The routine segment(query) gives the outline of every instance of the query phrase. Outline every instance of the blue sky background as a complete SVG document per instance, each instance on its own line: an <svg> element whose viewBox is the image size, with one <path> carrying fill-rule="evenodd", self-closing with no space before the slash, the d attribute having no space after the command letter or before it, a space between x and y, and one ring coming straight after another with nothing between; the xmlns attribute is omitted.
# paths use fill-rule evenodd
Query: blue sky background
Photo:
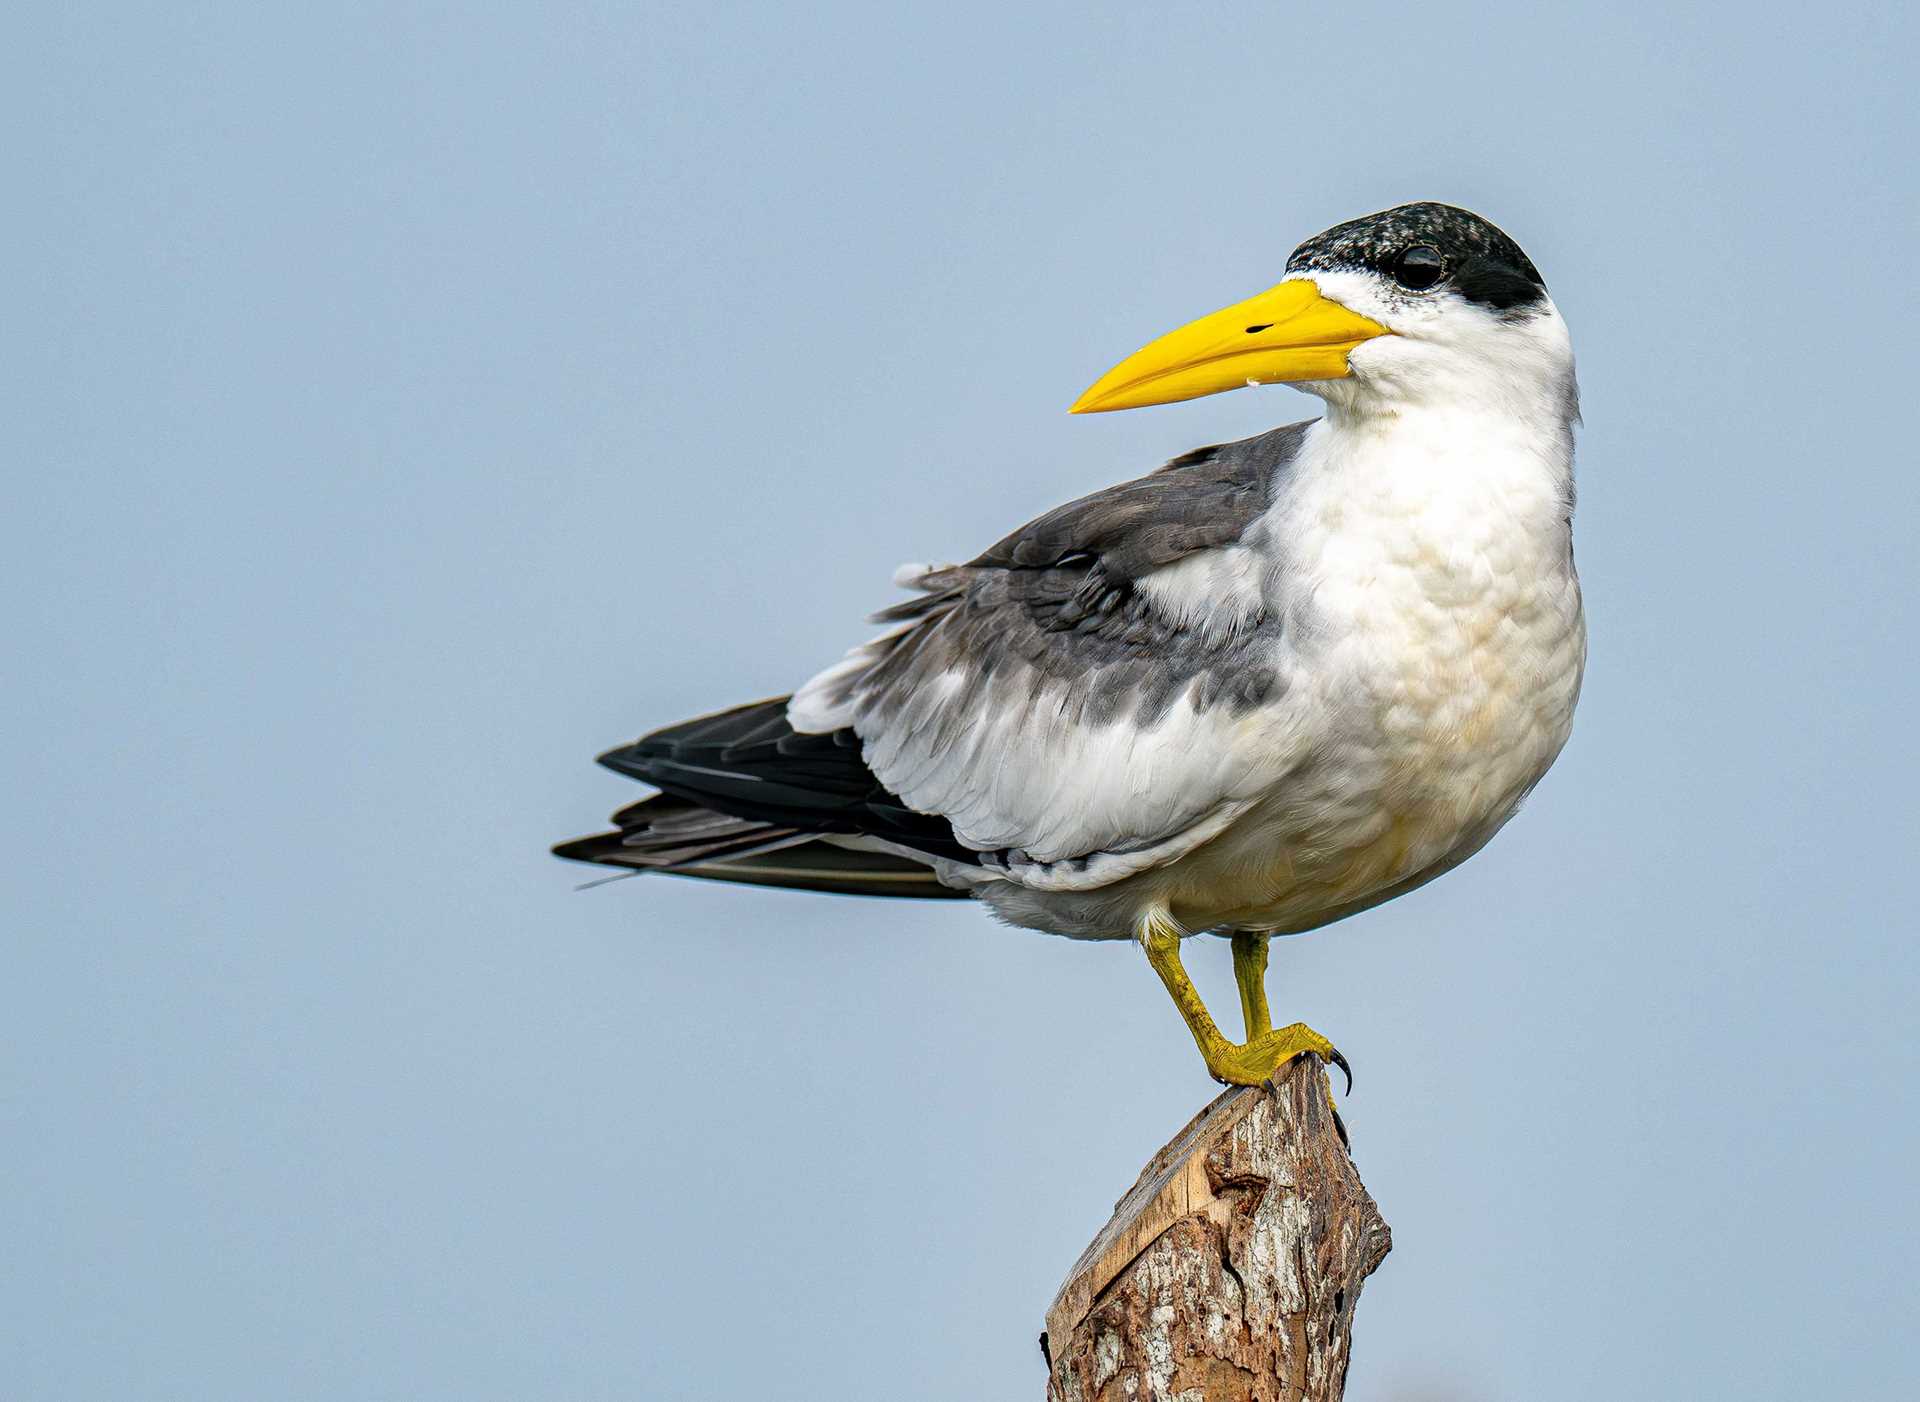
<svg viewBox="0 0 1920 1402"><path fill-rule="evenodd" d="M1185 1033L1137 951L1005 931L968 906L864 903L638 880L587 893L544 850L634 795L590 756L660 722L788 688L864 634L898 561L968 555L1052 503L1316 408L1285 389L1087 420L1062 410L1095 375L1154 333L1272 283L1295 242L1341 218L1416 197L1474 206L1528 248L1574 328L1586 398L1577 537L1594 645L1575 741L1519 822L1469 866L1406 901L1275 948L1275 1010L1327 1030L1357 1066L1347 1122L1397 1243L1360 1307L1351 1399L1912 1398L1916 1196L1914 570L1915 22L1902 6L1473 5L28 5L10 13L0 51L6 305L0 420L7 483L0 899L0 1390L17 1399L1038 1398L1037 1333L1053 1288L1146 1156L1212 1093ZM1225 947L1195 950L1204 988L1230 1002Z"/></svg>

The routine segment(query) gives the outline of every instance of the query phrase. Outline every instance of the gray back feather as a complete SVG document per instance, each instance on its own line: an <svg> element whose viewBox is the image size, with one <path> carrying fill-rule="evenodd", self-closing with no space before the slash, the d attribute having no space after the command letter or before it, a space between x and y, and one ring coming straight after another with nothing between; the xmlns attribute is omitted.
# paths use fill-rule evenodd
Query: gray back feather
<svg viewBox="0 0 1920 1402"><path fill-rule="evenodd" d="M866 646L804 688L791 712L802 729L853 726L876 775L918 812L946 815L969 846L1031 850L1038 859L1140 848L1178 832L1222 801L1227 780L1202 767L1169 763L1188 738L1157 729L1180 697L1190 704L1181 727L1212 726L1274 697L1279 619L1258 608L1219 628L1160 606L1139 582L1194 555L1239 544L1268 506L1310 425L1301 424L1186 454L1147 476L1082 498L1036 519L966 564L928 571L911 582L924 593L877 616L877 621L908 624ZM1157 751L1169 762L1167 783L1150 782ZM1132 773L1114 772L1115 757L1124 755Z"/></svg>
<svg viewBox="0 0 1920 1402"><path fill-rule="evenodd" d="M1015 658L1070 686L1071 721L1104 725L1124 715L1150 725L1182 689L1199 678L1193 701L1200 710L1222 703L1244 708L1267 700L1275 681L1266 649L1255 640L1273 621L1258 617L1226 638L1207 637L1160 610L1136 586L1143 577L1196 553L1236 544L1271 502L1275 483L1292 459L1309 424L1296 424L1242 441L1194 450L1149 475L1067 503L1008 536L967 564L930 572L915 582L927 595L882 612L875 621L925 620L920 627L898 637L886 656L858 683L861 693L876 699L930 671L967 668L986 681Z"/></svg>

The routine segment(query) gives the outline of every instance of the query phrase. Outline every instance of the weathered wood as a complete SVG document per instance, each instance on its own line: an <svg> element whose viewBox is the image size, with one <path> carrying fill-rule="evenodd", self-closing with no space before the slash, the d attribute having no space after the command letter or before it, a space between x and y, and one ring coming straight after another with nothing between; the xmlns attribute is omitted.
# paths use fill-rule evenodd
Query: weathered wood
<svg viewBox="0 0 1920 1402"><path fill-rule="evenodd" d="M1363 1283L1390 1250L1391 1236L1341 1140L1328 1098L1325 1069L1316 1057L1301 1057L1268 1087L1231 1089L1216 1099L1153 1158L1071 1272L1048 1313L1043 1344L1049 1355L1049 1402L1339 1402L1347 1373L1352 1321Z"/></svg>

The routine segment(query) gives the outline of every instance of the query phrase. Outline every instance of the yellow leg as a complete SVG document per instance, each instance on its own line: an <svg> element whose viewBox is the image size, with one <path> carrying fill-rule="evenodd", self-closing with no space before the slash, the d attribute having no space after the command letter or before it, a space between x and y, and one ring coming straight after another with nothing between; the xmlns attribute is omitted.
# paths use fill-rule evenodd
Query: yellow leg
<svg viewBox="0 0 1920 1402"><path fill-rule="evenodd" d="M1164 911L1155 911L1142 920L1139 936L1150 962L1179 1009L1213 1077L1227 1084L1260 1085L1294 1058L1309 1051L1340 1067L1352 1079L1345 1059L1326 1038L1300 1022L1275 1030L1270 1025L1263 983L1267 936L1235 936L1235 969L1248 1030L1246 1043L1237 1045L1226 1041L1183 968L1178 947L1183 931Z"/></svg>
<svg viewBox="0 0 1920 1402"><path fill-rule="evenodd" d="M1234 973L1240 997L1245 1033L1248 1042L1273 1028L1264 985L1268 959L1270 936L1264 933L1235 932L1231 938Z"/></svg>

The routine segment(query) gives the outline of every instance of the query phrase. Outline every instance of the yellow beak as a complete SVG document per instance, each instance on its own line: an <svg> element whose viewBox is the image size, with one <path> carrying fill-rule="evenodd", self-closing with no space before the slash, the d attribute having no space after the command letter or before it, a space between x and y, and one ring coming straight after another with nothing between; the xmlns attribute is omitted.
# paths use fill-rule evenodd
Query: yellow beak
<svg viewBox="0 0 1920 1402"><path fill-rule="evenodd" d="M1342 378L1351 374L1347 353L1367 340L1391 332L1385 327L1322 296L1312 281L1291 279L1253 297L1199 319L1148 344L1106 373L1071 406L1071 413L1101 412L1181 401L1247 385Z"/></svg>

